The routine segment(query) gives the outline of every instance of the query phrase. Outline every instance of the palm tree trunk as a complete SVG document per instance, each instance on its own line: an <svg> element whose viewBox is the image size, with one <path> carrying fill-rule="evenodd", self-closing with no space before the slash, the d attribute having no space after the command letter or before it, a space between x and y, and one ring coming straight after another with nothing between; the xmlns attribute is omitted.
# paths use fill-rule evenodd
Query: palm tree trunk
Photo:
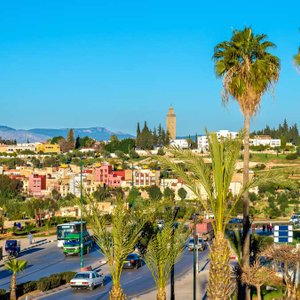
<svg viewBox="0 0 300 300"><path fill-rule="evenodd" d="M160 287L159 289L158 287L157 294L157 300L166 300L166 292L165 288Z"/></svg>
<svg viewBox="0 0 300 300"><path fill-rule="evenodd" d="M246 191L243 196L243 248L242 267L249 265L250 249L250 236L249 232L250 228L249 213L249 198L248 191ZM244 151L243 174L243 185L249 181L249 155L250 157L249 148L250 126L250 113L249 109L245 109L244 114ZM245 285L245 294L243 299L248 300L250 299L250 289Z"/></svg>
<svg viewBox="0 0 300 300"><path fill-rule="evenodd" d="M210 267L209 271L208 292L209 299L216 300L225 300L230 299L231 284L230 271L230 252L227 240L225 238L223 232L217 232L212 244L210 254Z"/></svg>
<svg viewBox="0 0 300 300"><path fill-rule="evenodd" d="M126 296L125 295L123 292L122 288L118 285L113 285L112 290L111 288L109 299L112 300L126 300Z"/></svg>
<svg viewBox="0 0 300 300"><path fill-rule="evenodd" d="M261 295L261 286L256 286L257 294L257 300L262 300Z"/></svg>
<svg viewBox="0 0 300 300"><path fill-rule="evenodd" d="M14 300L18 299L16 297L16 274L14 273L13 272L11 280L10 295L10 300Z"/></svg>

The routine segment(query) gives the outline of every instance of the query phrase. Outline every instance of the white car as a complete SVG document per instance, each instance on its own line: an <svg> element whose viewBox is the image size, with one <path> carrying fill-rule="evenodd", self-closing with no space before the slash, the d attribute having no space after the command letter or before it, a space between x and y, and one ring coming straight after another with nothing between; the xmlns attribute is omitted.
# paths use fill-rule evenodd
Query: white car
<svg viewBox="0 0 300 300"><path fill-rule="evenodd" d="M72 280L70 282L70 286L75 289L78 288L87 288L91 290L92 290L97 286L103 286L104 284L104 278L103 274L98 274L97 272L93 271L83 271L85 272L80 272L76 274Z"/></svg>

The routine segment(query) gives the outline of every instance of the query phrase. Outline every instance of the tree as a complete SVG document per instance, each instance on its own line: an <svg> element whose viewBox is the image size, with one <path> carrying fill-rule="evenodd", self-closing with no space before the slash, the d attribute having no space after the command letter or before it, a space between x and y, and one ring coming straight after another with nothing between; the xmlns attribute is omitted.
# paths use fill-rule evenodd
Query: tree
<svg viewBox="0 0 300 300"><path fill-rule="evenodd" d="M69 129L69 131L67 135L67 141L72 149L74 148L75 144L74 134L74 130L73 129Z"/></svg>
<svg viewBox="0 0 300 300"><path fill-rule="evenodd" d="M257 300L261 300L261 288L263 285L270 284L270 283L275 277L275 273L273 269L261 266L260 261L256 260L253 265L249 266L249 265L243 268L243 272L241 278L242 282L250 286L254 286L256 288L257 292Z"/></svg>
<svg viewBox="0 0 300 300"><path fill-rule="evenodd" d="M178 190L177 194L178 192L178 195L182 201L183 200L186 199L187 193L187 191L182 187Z"/></svg>
<svg viewBox="0 0 300 300"><path fill-rule="evenodd" d="M113 210L112 214L111 229L108 229L106 222L106 217L102 214L100 209L96 202L88 198L87 199L87 205L82 207L83 213L92 229L97 243L108 262L108 264L112 278L112 288L110 292L110 300L125 300L126 297L120 284L120 278L122 273L124 262L129 254L131 253L139 238L143 227L145 223L145 219L143 219L143 215L139 215L138 211L135 210L135 221L132 220L132 214L123 200L118 200Z"/></svg>
<svg viewBox="0 0 300 300"><path fill-rule="evenodd" d="M215 70L218 77L223 78L223 93L222 98L225 105L228 101L229 95L237 101L244 116L244 156L243 179L244 184L249 181L249 145L250 123L250 117L254 115L259 108L262 95L272 87L277 81L279 77L280 62L278 58L268 52L270 48L276 47L272 42L266 40L266 34L255 35L250 27L242 30L235 30L230 41L224 41L217 45L214 50ZM249 230L250 226L249 217L249 201L248 192L245 192L243 199L243 237L244 241L243 250L243 267L249 263L249 255L250 241Z"/></svg>
<svg viewBox="0 0 300 300"><path fill-rule="evenodd" d="M183 226L181 225L176 229L174 229L174 222L172 218L165 222L161 230L157 229L156 233L150 240L148 244L147 249L145 256L145 261L148 267L151 272L157 287L157 300L166 300L166 286L172 267L180 258L184 250L184 246L186 239L187 235L183 233Z"/></svg>
<svg viewBox="0 0 300 300"><path fill-rule="evenodd" d="M12 197L16 196L21 192L23 185L23 184L20 180L12 179L6 175L0 175L0 195L1 195L5 197Z"/></svg>
<svg viewBox="0 0 300 300"><path fill-rule="evenodd" d="M12 275L10 289L10 300L15 300L17 299L16 294L16 290L17 286L16 281L16 274L22 271L26 268L28 262L23 260L19 260L13 259L14 260L9 260L5 265L6 269L12 272L13 273Z"/></svg>
<svg viewBox="0 0 300 300"><path fill-rule="evenodd" d="M94 191L93 196L97 201L101 202L107 199L111 196L108 188L107 187L99 186L95 192Z"/></svg>
<svg viewBox="0 0 300 300"><path fill-rule="evenodd" d="M211 154L212 164L207 164L202 157L198 156L189 150L185 151L178 149L170 149L171 154L178 160L184 163L184 168L173 159L162 157L156 157L163 165L170 168L181 178L197 197L200 203L206 211L212 211L215 217L215 222L212 223L214 228L215 238L211 247L210 257L211 263L209 274L208 290L208 294L211 299L229 299L231 282L230 277L230 252L227 241L224 236L227 223L231 217L231 213L239 199L241 198L241 194L237 195L234 202L230 202L228 198L230 184L235 170L235 166L238 159L241 145L241 139L218 141L216 134L210 134L208 137L209 147ZM209 199L203 199L201 194L200 186L201 184L205 190Z"/></svg>
<svg viewBox="0 0 300 300"><path fill-rule="evenodd" d="M273 245L264 251L264 255L271 258L275 261L283 264L283 268L281 268L283 281L286 287L286 295L287 299L297 299L296 292L296 281L295 283L297 268L297 263L300 259L300 251L292 246L288 245L281 244L279 245Z"/></svg>
<svg viewBox="0 0 300 300"><path fill-rule="evenodd" d="M149 187L148 191L148 195L151 200L157 201L162 199L162 193L159 187L155 185L153 185Z"/></svg>
<svg viewBox="0 0 300 300"><path fill-rule="evenodd" d="M172 190L168 187L166 187L163 194L164 198L170 200L174 200L175 198L175 194L173 190Z"/></svg>

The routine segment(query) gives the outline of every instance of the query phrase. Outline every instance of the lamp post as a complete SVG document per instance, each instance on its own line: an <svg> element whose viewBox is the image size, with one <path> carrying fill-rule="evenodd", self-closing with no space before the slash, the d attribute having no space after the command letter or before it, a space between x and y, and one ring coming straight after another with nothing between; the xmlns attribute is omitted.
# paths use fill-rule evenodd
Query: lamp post
<svg viewBox="0 0 300 300"><path fill-rule="evenodd" d="M197 217L195 213L193 215L193 222L194 220L193 229L194 246L193 249L193 300L196 300L196 280L197 264L196 247L196 240L197 236L196 235L196 219Z"/></svg>
<svg viewBox="0 0 300 300"><path fill-rule="evenodd" d="M131 166L132 172L132 179L131 177L132 181L131 184L132 200L132 220L134 223L134 178L133 169L134 171L133 161Z"/></svg>
<svg viewBox="0 0 300 300"><path fill-rule="evenodd" d="M83 225L82 214L83 198L83 194L82 190L83 188L83 175L82 177L83 170L83 166L82 157L80 160L80 202L81 206L80 223L80 268L83 268L84 266L83 249Z"/></svg>
<svg viewBox="0 0 300 300"><path fill-rule="evenodd" d="M170 277L170 287L171 289L170 294L170 298L171 300L175 300L175 278L174 280L175 274L175 266L173 261L172 264L172 265ZM171 247L173 247L174 241L175 221L180 208L176 206L174 209L173 222L172 234L172 238ZM173 252L173 249L172 250Z"/></svg>

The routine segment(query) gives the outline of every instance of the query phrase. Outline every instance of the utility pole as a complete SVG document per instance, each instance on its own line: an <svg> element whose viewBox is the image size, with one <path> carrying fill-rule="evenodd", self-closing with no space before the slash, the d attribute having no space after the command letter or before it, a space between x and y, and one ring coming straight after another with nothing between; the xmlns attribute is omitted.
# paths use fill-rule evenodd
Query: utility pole
<svg viewBox="0 0 300 300"><path fill-rule="evenodd" d="M83 197L83 190L82 192L83 186L83 166L82 157L80 160L80 202L81 206L80 223L80 268L83 268L84 266L83 249L83 224L82 215Z"/></svg>
<svg viewBox="0 0 300 300"><path fill-rule="evenodd" d="M199 262L197 262L196 251L196 246L197 248L196 241L197 236L196 233L196 219L197 217L195 213L193 215L194 224L193 225L193 235L194 239L193 256L193 300L196 300L196 276L197 268L196 264Z"/></svg>
<svg viewBox="0 0 300 300"><path fill-rule="evenodd" d="M133 169L134 171L133 161L131 166L132 172L132 181L131 183L132 187L131 185L132 197L132 220L134 223L134 175L133 171L134 173Z"/></svg>
<svg viewBox="0 0 300 300"><path fill-rule="evenodd" d="M173 261L172 264L172 265L170 277L170 286L171 290L170 293L171 297L170 298L171 300L175 300L175 266ZM172 237L171 247L173 247L174 242L175 226L175 221L180 208L181 207L175 207L174 210L173 220ZM172 250L173 252L173 249Z"/></svg>

